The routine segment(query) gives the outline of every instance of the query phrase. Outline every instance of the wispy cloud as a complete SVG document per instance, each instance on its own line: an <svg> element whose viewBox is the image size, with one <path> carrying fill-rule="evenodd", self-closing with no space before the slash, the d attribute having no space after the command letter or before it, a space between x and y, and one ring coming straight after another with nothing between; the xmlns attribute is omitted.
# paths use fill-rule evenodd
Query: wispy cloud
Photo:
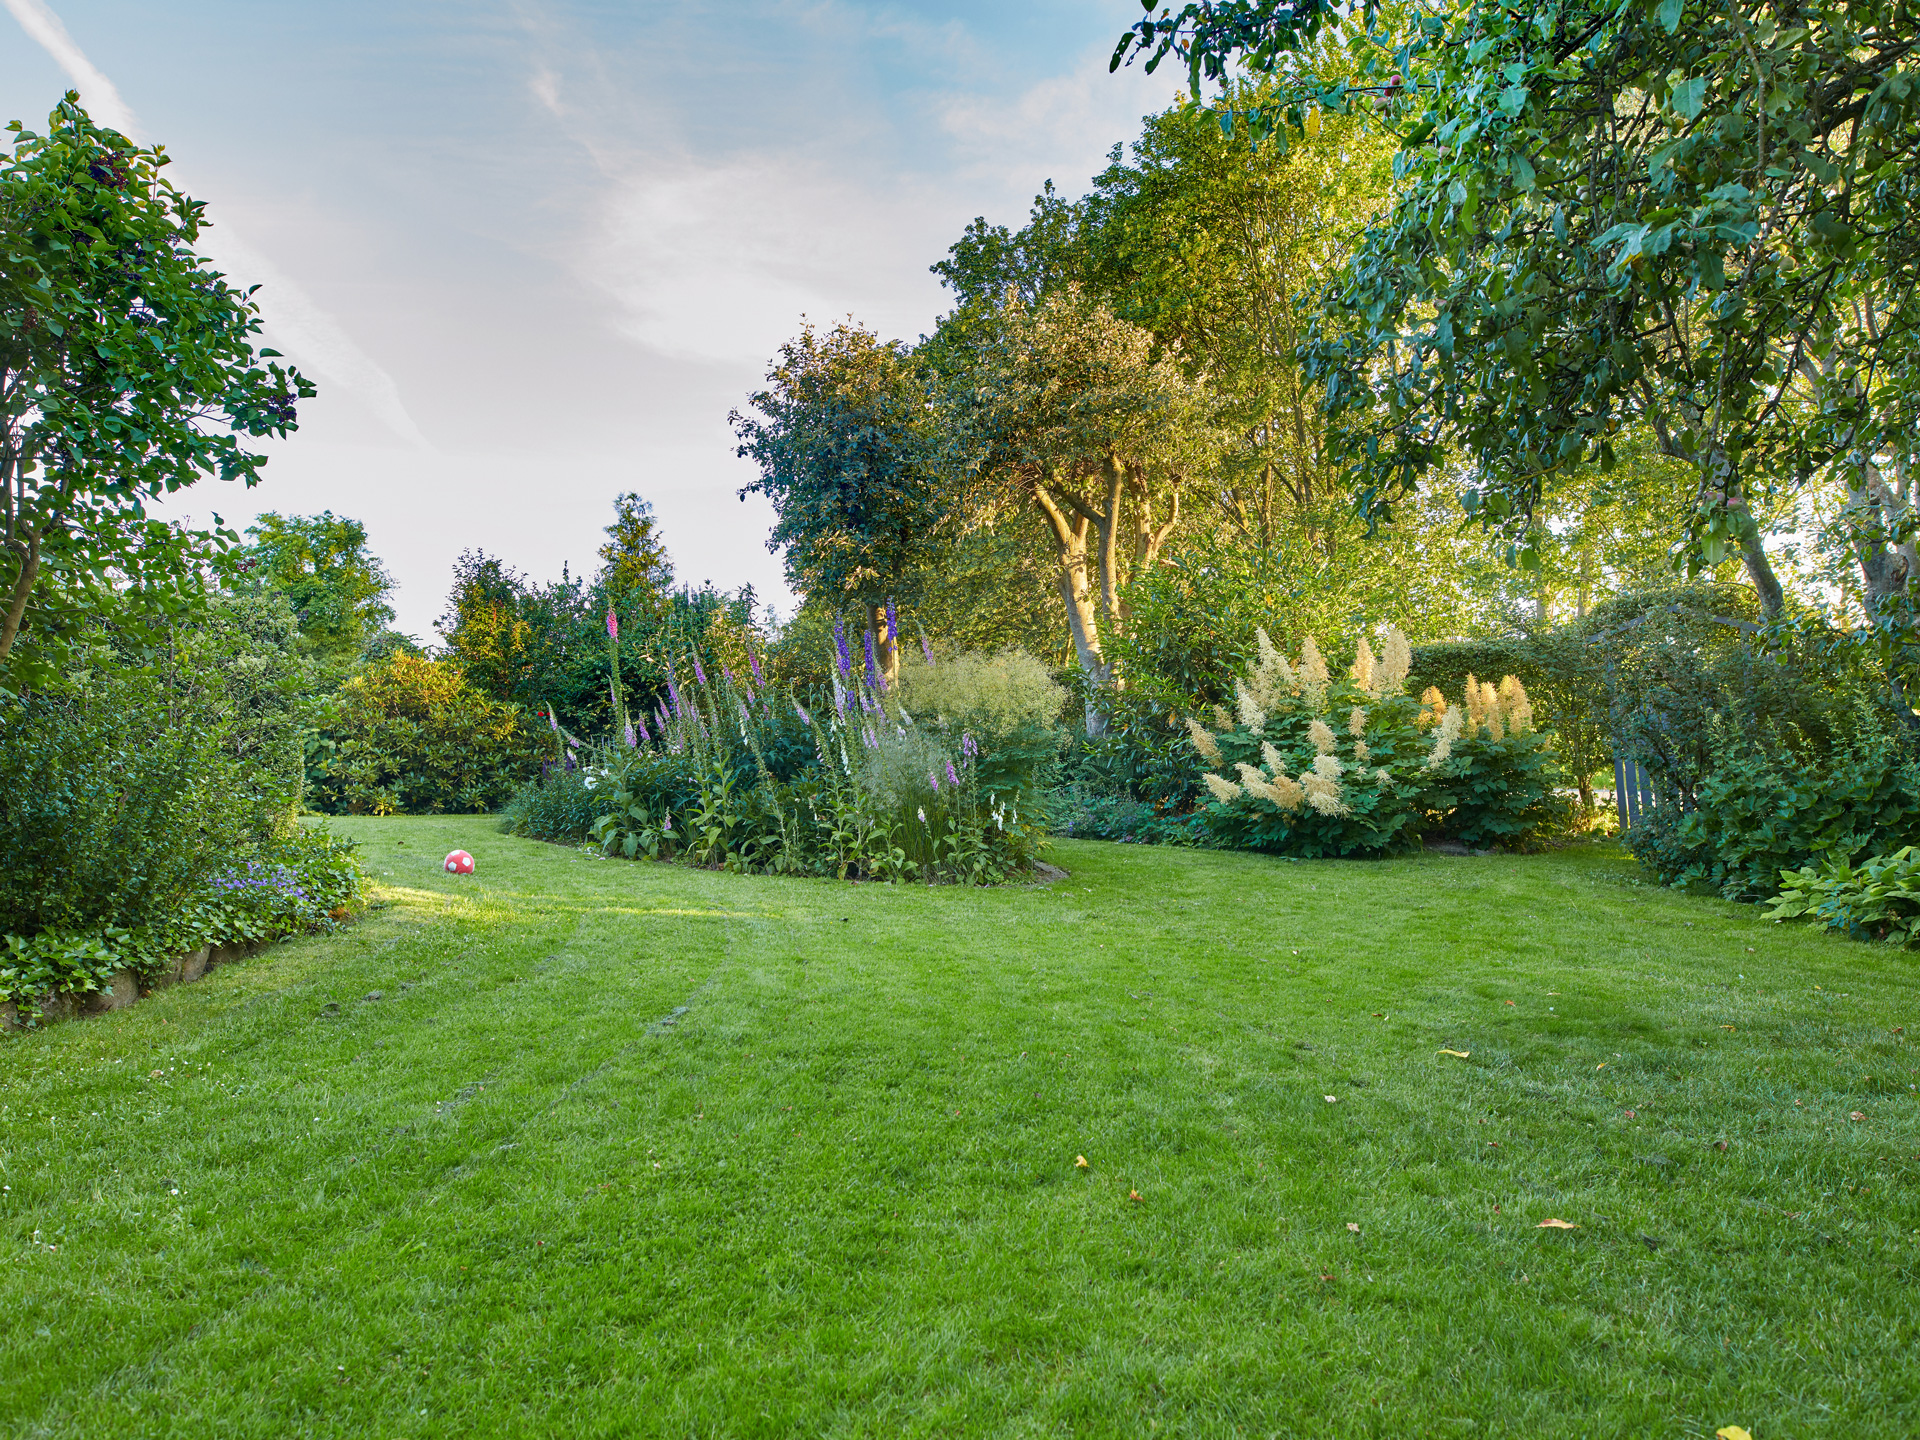
<svg viewBox="0 0 1920 1440"><path fill-rule="evenodd" d="M434 449L410 414L393 379L312 296L227 225L213 225L200 236L199 249L236 284L262 286L260 298L268 339L316 377L357 395L392 433L423 451ZM67 73L92 118L134 139L140 138L137 119L112 82L89 59L45 0L0 0L25 32Z"/></svg>
<svg viewBox="0 0 1920 1440"><path fill-rule="evenodd" d="M672 133L649 133L645 146L623 144L624 100L606 95L594 78L570 88L567 76L583 64L573 57L535 61L527 85L536 102L590 158L605 180L565 258L581 279L616 302L612 327L657 354L726 365L763 364L806 316L829 324L850 312L887 335L911 338L929 328L945 301L929 269L981 208L1017 224L1042 180L1053 176L1072 194L1097 170L1113 140L1136 133L1138 116L1171 98L1167 85L1131 74L1109 77L1103 49L1011 96L964 90L922 93L908 100L924 133L946 138L917 164L902 164L878 138L865 148L843 128L827 141L813 125L723 154L699 154ZM962 31L869 18L868 37L919 51L945 47L949 63L971 53Z"/></svg>

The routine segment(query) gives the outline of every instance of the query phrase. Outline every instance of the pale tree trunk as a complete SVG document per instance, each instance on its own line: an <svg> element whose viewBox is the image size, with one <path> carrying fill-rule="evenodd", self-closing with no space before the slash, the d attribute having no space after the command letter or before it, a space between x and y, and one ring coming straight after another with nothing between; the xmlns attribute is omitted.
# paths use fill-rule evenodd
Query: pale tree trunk
<svg viewBox="0 0 1920 1440"><path fill-rule="evenodd" d="M887 623L887 613L884 605L874 604L867 607L869 628L875 637L876 664L887 685L891 686L898 681L900 662L899 638Z"/></svg>
<svg viewBox="0 0 1920 1440"><path fill-rule="evenodd" d="M1093 525L1087 515L1068 515L1044 483L1034 482L1033 495L1054 536L1060 569L1057 577L1076 657L1088 688L1085 715L1088 735L1105 734L1105 717L1094 697L1111 683L1112 671L1101 649L1100 619L1089 569L1089 535Z"/></svg>

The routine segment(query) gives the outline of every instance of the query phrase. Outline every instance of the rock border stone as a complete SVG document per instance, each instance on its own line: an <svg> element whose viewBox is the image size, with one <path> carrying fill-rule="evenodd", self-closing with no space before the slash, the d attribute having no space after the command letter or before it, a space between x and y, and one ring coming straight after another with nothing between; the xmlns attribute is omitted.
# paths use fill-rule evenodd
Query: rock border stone
<svg viewBox="0 0 1920 1440"><path fill-rule="evenodd" d="M50 992L37 998L40 1020L33 1027L22 1022L16 1002L0 1002L0 1032L19 1033L76 1018L127 1009L157 989L200 980L214 968L248 958L280 942L238 941L202 947L179 955L160 973L145 978L132 968L112 972L105 989L84 994Z"/></svg>

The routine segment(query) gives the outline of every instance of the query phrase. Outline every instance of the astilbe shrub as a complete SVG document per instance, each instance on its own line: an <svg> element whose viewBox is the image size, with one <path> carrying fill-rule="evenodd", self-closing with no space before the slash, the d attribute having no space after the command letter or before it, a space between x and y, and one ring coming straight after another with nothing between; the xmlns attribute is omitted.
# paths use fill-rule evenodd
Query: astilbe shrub
<svg viewBox="0 0 1920 1440"><path fill-rule="evenodd" d="M1298 662L1290 663L1259 630L1257 660L1235 684L1235 713L1216 707L1214 731L1192 716L1186 721L1194 750L1211 768L1201 776L1214 802L1203 813L1220 845L1302 857L1378 855L1415 847L1425 834L1449 834L1469 844L1520 843L1556 818L1563 806L1552 793L1557 771L1542 737L1534 728L1524 687L1510 675L1497 688L1468 676L1464 702L1450 705L1436 688L1416 700L1405 693L1411 652L1402 633L1389 627L1380 658L1363 636L1348 675L1334 677L1312 636L1305 637Z"/></svg>

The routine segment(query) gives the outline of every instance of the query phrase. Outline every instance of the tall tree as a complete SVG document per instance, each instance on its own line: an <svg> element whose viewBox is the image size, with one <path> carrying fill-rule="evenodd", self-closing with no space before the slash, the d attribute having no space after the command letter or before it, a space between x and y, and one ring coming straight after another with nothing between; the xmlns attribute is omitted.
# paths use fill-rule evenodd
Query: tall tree
<svg viewBox="0 0 1920 1440"><path fill-rule="evenodd" d="M1693 466L1696 483L1677 547L1695 569L1737 553L1767 611L1784 602L1753 513L1756 498L1838 466L1879 509L1862 563L1897 552L1909 502L1876 479L1914 454L1913 401L1920 373L1914 283L1920 264L1920 15L1909 0L1568 0L1544 9L1473 0L1435 12L1375 4L1339 10L1319 0L1201 0L1138 21L1114 54L1186 60L1195 89L1242 66L1277 81L1265 120L1296 131L1316 108L1347 114L1369 104L1400 145L1395 202L1373 225L1337 290L1346 331L1312 346L1364 505L1384 512L1452 447L1476 460L1470 508L1523 544L1544 491L1582 463L1610 464L1621 424L1644 424L1664 452ZM1904 609L1909 566L1890 561L1874 589ZM1324 63L1335 50L1361 57L1362 84Z"/></svg>
<svg viewBox="0 0 1920 1440"><path fill-rule="evenodd" d="M992 487L990 503L1031 505L1047 528L1057 561L1056 578L1076 656L1089 691L1086 723L1095 734L1105 727L1098 695L1118 680L1103 641L1125 627L1123 592L1129 579L1156 566L1163 547L1180 522L1183 496L1214 462L1223 444L1211 395L1169 355L1158 354L1151 332L1123 321L1073 286L1030 306L1011 296L995 309L992 326L976 323L946 402L954 432L968 437L973 465Z"/></svg>
<svg viewBox="0 0 1920 1440"><path fill-rule="evenodd" d="M122 612L177 610L192 601L209 539L148 518L145 506L209 476L255 484L266 458L243 447L242 438L286 434L295 427L295 401L313 393L312 385L255 345L261 322L251 293L234 290L193 252L205 220L203 205L179 193L161 174L169 157L92 123L71 91L51 115L44 136L12 123L13 149L0 157L0 685L31 683L56 671L63 643L84 628L107 591L117 591Z"/></svg>
<svg viewBox="0 0 1920 1440"><path fill-rule="evenodd" d="M634 492L624 492L615 497L615 519L605 530L608 539L598 552L603 564L601 579L611 601L623 611L632 608L656 613L665 602L674 580L673 568L650 503Z"/></svg>
<svg viewBox="0 0 1920 1440"><path fill-rule="evenodd" d="M333 666L351 662L366 654L396 617L387 601L395 582L370 550L364 524L328 511L316 516L283 516L269 511L245 531L253 541L235 557L233 567L260 584L284 594L297 617L300 636L317 660Z"/></svg>
<svg viewBox="0 0 1920 1440"><path fill-rule="evenodd" d="M1338 457L1328 453L1320 396L1296 354L1320 311L1319 295L1343 263L1367 217L1383 202L1390 178L1389 152L1377 133L1347 117L1334 117L1288 146L1258 142L1247 125L1222 127L1214 114L1180 105L1147 118L1127 157L1117 149L1084 203L1079 242L1085 284L1123 317L1178 348L1184 364L1222 400L1220 420L1234 436L1206 490L1229 527L1254 544L1273 549L1284 530L1302 529L1313 547L1329 554L1354 532ZM1245 85L1234 98L1243 109L1263 103L1264 88Z"/></svg>
<svg viewBox="0 0 1920 1440"><path fill-rule="evenodd" d="M878 644L880 665L890 675L898 671L898 638L887 618L889 601L913 598L915 582L935 556L940 534L958 512L955 468L943 461L944 432L936 422L928 376L909 348L850 322L822 334L810 327L783 346L762 390L752 396L753 413L729 417L741 442L737 453L758 463L762 477L740 491L767 495L777 515L767 548L786 547L786 570L796 590L840 604L859 603Z"/></svg>

